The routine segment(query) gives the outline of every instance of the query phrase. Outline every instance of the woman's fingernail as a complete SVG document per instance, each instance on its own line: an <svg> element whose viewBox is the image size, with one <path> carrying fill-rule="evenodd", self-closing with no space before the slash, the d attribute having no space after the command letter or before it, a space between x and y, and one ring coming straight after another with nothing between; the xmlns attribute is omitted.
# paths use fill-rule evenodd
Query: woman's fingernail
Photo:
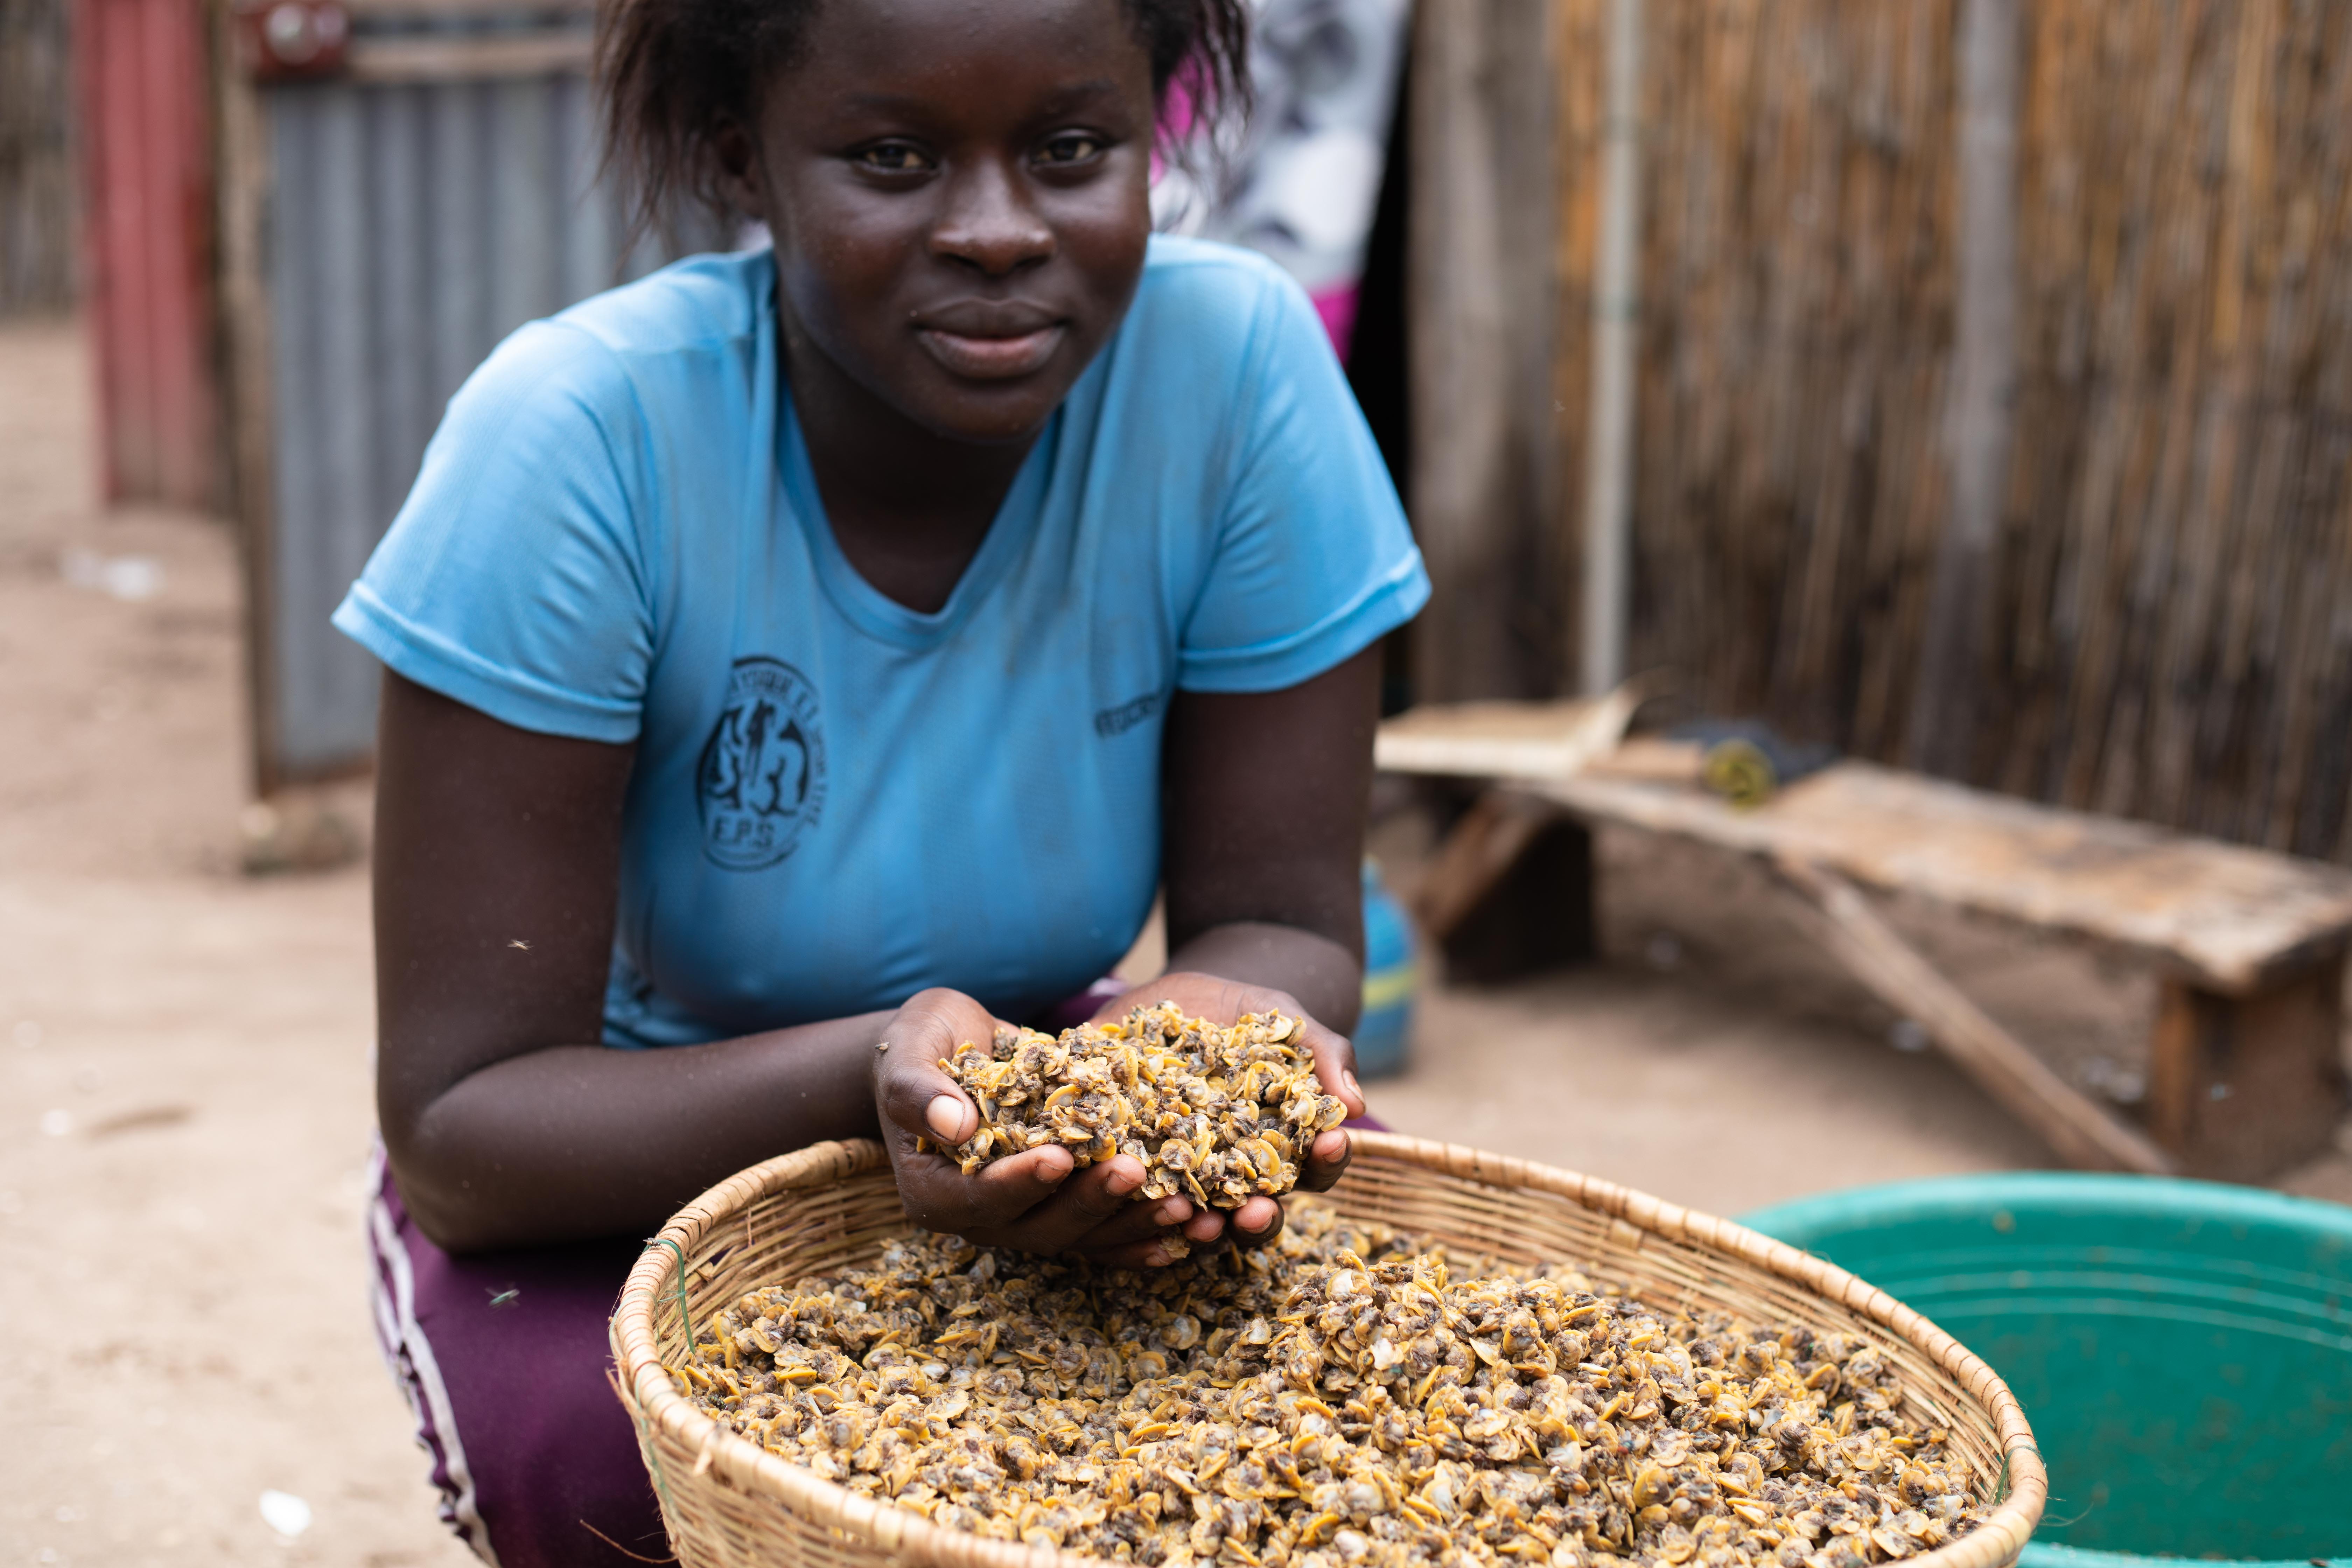
<svg viewBox="0 0 2352 1568"><path fill-rule="evenodd" d="M1142 1179L1123 1170L1113 1170L1106 1178L1106 1187L1113 1195L1125 1196L1142 1184Z"/></svg>
<svg viewBox="0 0 2352 1568"><path fill-rule="evenodd" d="M1356 1075L1350 1070L1343 1069L1342 1078L1348 1090L1360 1100L1363 1098Z"/></svg>
<svg viewBox="0 0 2352 1568"><path fill-rule="evenodd" d="M955 1142L963 1127L964 1103L956 1096L942 1094L934 1099L927 1108L926 1121L935 1135L945 1141Z"/></svg>
<svg viewBox="0 0 2352 1568"><path fill-rule="evenodd" d="M1170 1260L1165 1249L1156 1246L1144 1254L1143 1264L1146 1268L1163 1268Z"/></svg>
<svg viewBox="0 0 2352 1568"><path fill-rule="evenodd" d="M1162 1202L1154 1212L1155 1224L1164 1226L1181 1223L1190 1216L1190 1206L1181 1200L1170 1199Z"/></svg>

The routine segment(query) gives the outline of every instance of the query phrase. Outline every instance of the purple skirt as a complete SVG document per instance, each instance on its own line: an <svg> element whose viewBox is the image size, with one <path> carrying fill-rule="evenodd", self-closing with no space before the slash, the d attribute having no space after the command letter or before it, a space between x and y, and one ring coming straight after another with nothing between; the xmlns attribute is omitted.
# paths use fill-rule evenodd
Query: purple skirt
<svg viewBox="0 0 2352 1568"><path fill-rule="evenodd" d="M504 1568L604 1568L669 1557L665 1530L629 1416L610 1384L607 1324L622 1283L644 1247L635 1238L455 1258L432 1243L412 1222L379 1152L376 1194L369 1216L373 1303L379 1341L393 1373L410 1403L446 1523L487 1563Z"/></svg>

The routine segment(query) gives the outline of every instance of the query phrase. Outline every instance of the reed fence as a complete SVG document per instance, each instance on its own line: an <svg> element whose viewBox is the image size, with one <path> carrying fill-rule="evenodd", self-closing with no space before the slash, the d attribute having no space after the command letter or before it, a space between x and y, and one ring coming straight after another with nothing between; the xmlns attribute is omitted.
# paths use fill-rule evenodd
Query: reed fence
<svg viewBox="0 0 2352 1568"><path fill-rule="evenodd" d="M1977 718L1960 768L1972 783L2314 856L2352 860L2352 6L2318 0L2048 0L2023 7L2018 38L2016 393L1989 610L1968 675ZM1652 0L1644 8L1643 258L1630 668L1674 667L1691 702L1893 762L1909 753L1927 604L1951 479L1943 424L1953 362L1958 0ZM1570 689L1601 121L1604 0L1423 6L1424 51L1475 58L1482 71L1416 69L1416 192L1444 186L1416 227L1416 465L1462 469L1413 496L1441 591L1416 660L1426 698ZM1459 216L1482 208L1549 217L1550 253L1531 280L1464 243ZM1530 354L1549 362L1549 407L1487 416L1454 389L1484 377L1523 389ZM1466 289L1519 323L1483 342L1428 302ZM1535 172L1473 159L1494 147L1545 149Z"/></svg>

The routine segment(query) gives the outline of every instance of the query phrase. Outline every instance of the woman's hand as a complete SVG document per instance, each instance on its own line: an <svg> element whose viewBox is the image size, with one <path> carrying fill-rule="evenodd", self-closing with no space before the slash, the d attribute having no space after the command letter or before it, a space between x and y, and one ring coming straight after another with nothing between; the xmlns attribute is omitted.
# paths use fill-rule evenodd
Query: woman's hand
<svg viewBox="0 0 2352 1568"><path fill-rule="evenodd" d="M1301 1020L1304 1046L1310 1051L1323 1091L1339 1099L1353 1118L1364 1114L1365 1103L1354 1075L1351 1042L1315 1020L1288 992L1199 973L1173 972L1136 987L1105 1004L1096 1014L1097 1021L1116 1021L1135 1007L1171 1000L1189 1015L1229 1026L1244 1014L1278 1012ZM1297 1186L1309 1191L1328 1191L1346 1169L1350 1154L1350 1139L1343 1129L1330 1129L1317 1136L1301 1166ZM1249 1198L1230 1215L1235 1243L1251 1247L1264 1245L1280 1234L1284 1215L1277 1199L1261 1195ZM1224 1226L1225 1215L1212 1208L1187 1228L1187 1235L1197 1241L1213 1241Z"/></svg>
<svg viewBox="0 0 2352 1568"><path fill-rule="evenodd" d="M1223 1229L1222 1215L1197 1213L1191 1200L1173 1196L1147 1204L1131 1201L1147 1176L1139 1162L1123 1154L1077 1172L1070 1151L1052 1144L998 1158L967 1177L952 1150L977 1131L980 1113L970 1099L940 1068L940 1063L966 1040L988 1042L1004 1025L967 994L941 988L919 993L891 1018L875 1052L873 1099L905 1209L914 1223L984 1245L1048 1255L1076 1251L1118 1266L1151 1267L1170 1260L1158 1240L1179 1226L1195 1242L1213 1241ZM919 1136L933 1147L918 1149Z"/></svg>

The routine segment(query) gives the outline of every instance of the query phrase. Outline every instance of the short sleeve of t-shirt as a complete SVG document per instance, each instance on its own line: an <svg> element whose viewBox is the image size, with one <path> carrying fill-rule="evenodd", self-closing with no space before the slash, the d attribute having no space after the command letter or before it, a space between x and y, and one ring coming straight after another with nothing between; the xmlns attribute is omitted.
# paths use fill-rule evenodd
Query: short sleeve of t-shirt
<svg viewBox="0 0 2352 1568"><path fill-rule="evenodd" d="M460 389L425 457L417 481L391 530L332 620L405 678L523 729L615 743L636 738L655 636L648 563L631 490L638 434L626 427L633 398L625 370L608 348L580 329L557 321L536 323L509 338Z"/></svg>
<svg viewBox="0 0 2352 1568"><path fill-rule="evenodd" d="M1191 691L1243 693L1282 689L1333 668L1416 614L1429 596L1429 583L1388 471L1313 307L1301 289L1271 263L1248 258L1260 281L1234 418L1231 479L1209 568L1181 630L1177 685Z"/></svg>

